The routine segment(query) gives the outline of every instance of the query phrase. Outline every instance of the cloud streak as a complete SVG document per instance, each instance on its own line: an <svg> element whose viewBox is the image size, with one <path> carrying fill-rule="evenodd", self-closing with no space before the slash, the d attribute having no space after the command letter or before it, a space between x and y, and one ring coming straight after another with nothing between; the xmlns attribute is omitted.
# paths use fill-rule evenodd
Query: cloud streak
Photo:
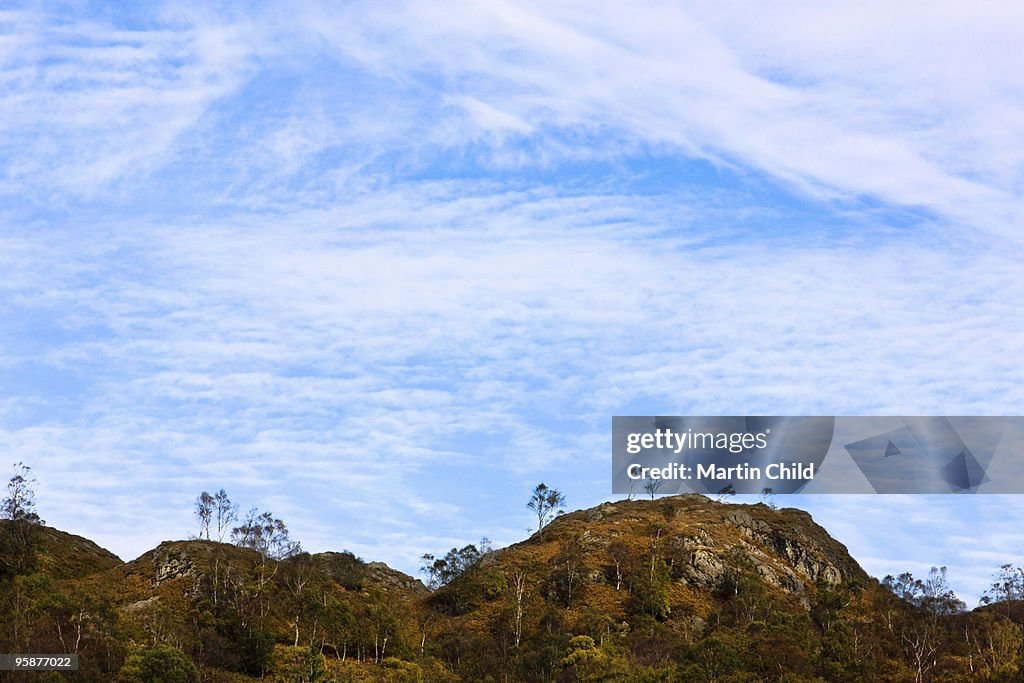
<svg viewBox="0 0 1024 683"><path fill-rule="evenodd" d="M530 522L523 500L537 480L574 483L569 500L581 506L604 499L609 414L993 414L1018 412L1024 401L1020 256L1022 76L1018 9L1002 4L983 14L940 5L924 21L908 8L877 7L866 13L798 5L739 13L712 3L621 11L564 3L531 6L495 4L300 5L287 14L266 8L212 18L188 6L128 18L17 9L0 15L0 159L0 314L0 448L37 468L47 521L95 537L126 557L187 531L191 501L200 490L227 487L241 504L271 506L312 549L347 547L413 571L417 556L489 534L499 543L517 541ZM839 521L827 522L873 568L941 564L925 552L943 544L939 530L911 554L903 540L875 541ZM986 548L968 544L958 558L974 591L991 568L967 568ZM875 498L880 518L916 504ZM1001 524L984 509L976 514L996 540Z"/></svg>

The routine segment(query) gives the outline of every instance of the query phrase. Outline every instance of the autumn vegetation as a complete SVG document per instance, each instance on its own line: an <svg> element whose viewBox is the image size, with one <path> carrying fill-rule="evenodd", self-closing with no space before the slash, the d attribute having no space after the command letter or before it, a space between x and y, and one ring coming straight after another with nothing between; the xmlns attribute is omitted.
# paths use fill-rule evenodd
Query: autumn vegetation
<svg viewBox="0 0 1024 683"><path fill-rule="evenodd" d="M715 501L694 495L623 501L560 515L566 497L554 488L537 486L526 502L538 521L537 533L517 544L495 551L486 540L421 557L424 582L343 551L309 554L291 537L284 521L256 508L242 515L224 490L200 494L194 503L197 525L189 540L166 542L127 564L88 540L47 527L36 512L31 471L19 464L0 509L0 652L78 653L79 672L0 673L0 680L160 682L224 681L559 682L577 681L734 683L760 681L1017 681L1024 671L1024 568L999 567L980 607L970 612L950 589L945 568L934 568L925 576L868 577L840 544L801 511Z"/></svg>

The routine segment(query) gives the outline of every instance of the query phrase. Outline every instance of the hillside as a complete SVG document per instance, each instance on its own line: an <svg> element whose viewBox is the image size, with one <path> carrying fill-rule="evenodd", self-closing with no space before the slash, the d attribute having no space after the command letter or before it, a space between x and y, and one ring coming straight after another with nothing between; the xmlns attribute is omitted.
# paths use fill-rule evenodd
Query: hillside
<svg viewBox="0 0 1024 683"><path fill-rule="evenodd" d="M490 560L496 565L534 561L550 561L567 548L576 550L592 584L608 585L600 571L614 562L615 553L643 556L655 549L667 564L676 587L697 595L717 588L728 575L751 570L765 583L793 596L805 605L816 584L833 585L851 581L864 582L868 577L842 544L835 540L806 513L795 509L774 510L763 505L726 505L697 494L686 494L653 501L622 501L559 516L540 533L523 542L494 553Z"/></svg>
<svg viewBox="0 0 1024 683"><path fill-rule="evenodd" d="M37 569L54 579L67 579L84 577L119 565L123 562L116 555L85 538L48 527L36 527L39 536L35 560ZM0 520L0 537L6 538L15 534L16 524L8 520ZM11 553L18 551L11 547Z"/></svg>
<svg viewBox="0 0 1024 683"><path fill-rule="evenodd" d="M140 673L147 658L178 661L188 680L221 681L705 681L1016 680L1024 639L1016 610L988 608L962 615L906 594L903 601L868 577L844 547L801 510L718 503L695 494L645 501L621 501L563 515L523 542L481 555L468 551L458 556L471 559L434 592L413 577L345 552L306 553L278 562L255 551L209 541L169 541L126 563L83 538L40 527L33 564L0 579L0 648L8 652L78 652L82 670L50 680L151 680ZM27 680L5 672L0 680Z"/></svg>

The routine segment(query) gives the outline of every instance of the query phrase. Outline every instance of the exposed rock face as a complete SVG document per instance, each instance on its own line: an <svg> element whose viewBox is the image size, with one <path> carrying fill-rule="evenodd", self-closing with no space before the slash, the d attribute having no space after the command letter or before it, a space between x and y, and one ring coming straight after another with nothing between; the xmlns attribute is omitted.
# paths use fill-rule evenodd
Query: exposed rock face
<svg viewBox="0 0 1024 683"><path fill-rule="evenodd" d="M779 558L784 560L797 574L813 582L821 582L832 585L863 575L862 571L847 553L845 548L832 539L804 513L790 509L789 515L805 515L804 524L780 528L774 527L761 519L756 519L746 512L733 510L725 516L725 521L734 526L748 539L763 548L771 550ZM818 533L810 534L806 533L808 525Z"/></svg>
<svg viewBox="0 0 1024 683"><path fill-rule="evenodd" d="M154 579L155 585L159 585L169 580L186 577L195 577L197 573L195 564L188 554L186 550L171 546L166 548L162 544L153 555Z"/></svg>
<svg viewBox="0 0 1024 683"><path fill-rule="evenodd" d="M716 554L708 550L700 549L692 553L689 564L684 571L687 578L690 582L709 588L715 587L721 584L727 572L727 565L720 560Z"/></svg>
<svg viewBox="0 0 1024 683"><path fill-rule="evenodd" d="M498 552L487 564L499 570L503 564L522 562L515 557L534 545L574 545L587 557L581 574L588 583L609 582L614 587L617 575L611 549L614 544L629 547L636 556L649 555L653 546L669 565L674 582L700 592L717 592L738 574L754 575L764 583L787 594L806 607L815 584L836 584L868 577L840 543L831 538L807 513L792 509L775 510L763 505L739 505L716 502L701 495L691 494L653 500L620 501L561 516L550 524L542 541L537 533L528 541Z"/></svg>
<svg viewBox="0 0 1024 683"><path fill-rule="evenodd" d="M371 562L366 564L367 582L384 590L397 589L411 592L418 595L426 595L431 593L422 582L410 576L396 570L381 562Z"/></svg>
<svg viewBox="0 0 1024 683"><path fill-rule="evenodd" d="M153 596L148 598L134 602L121 608L123 612L131 614L132 613L136 613L144 611L158 604L160 600L158 596Z"/></svg>

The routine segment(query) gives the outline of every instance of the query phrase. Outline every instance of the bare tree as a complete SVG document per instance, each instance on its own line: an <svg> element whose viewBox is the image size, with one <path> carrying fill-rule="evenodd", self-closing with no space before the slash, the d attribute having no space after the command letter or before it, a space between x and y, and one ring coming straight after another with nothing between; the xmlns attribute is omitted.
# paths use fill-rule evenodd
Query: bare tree
<svg viewBox="0 0 1024 683"><path fill-rule="evenodd" d="M612 561L615 574L615 590L617 591L621 589L624 576L624 570L629 563L632 556L632 552L629 546L621 540L616 540L609 545L608 553Z"/></svg>
<svg viewBox="0 0 1024 683"><path fill-rule="evenodd" d="M214 496L214 511L213 515L216 523L216 528L218 541L222 542L224 538L232 529L231 524L238 520L238 506L230 500L224 489L222 487Z"/></svg>
<svg viewBox="0 0 1024 683"><path fill-rule="evenodd" d="M543 541L543 529L555 515L557 510L565 506L565 496L556 489L547 487L543 482L536 486L527 504L528 508L534 511L538 519L538 530Z"/></svg>
<svg viewBox="0 0 1024 683"><path fill-rule="evenodd" d="M589 539L587 531L582 534L570 536L559 541L559 552L553 559L554 564L558 569L558 579L557 583L566 601L566 608L572 608L572 601L577 589L583 584L584 560L586 547Z"/></svg>
<svg viewBox="0 0 1024 683"><path fill-rule="evenodd" d="M232 529L232 539L235 545L256 550L265 557L279 560L294 556L302 552L301 544L291 540L285 523L280 519L275 517L268 511L259 513L257 508L251 508L247 514L241 525Z"/></svg>
<svg viewBox="0 0 1024 683"><path fill-rule="evenodd" d="M717 493L716 500L720 503L724 503L728 501L731 497L737 495L734 487L731 483L721 489Z"/></svg>
<svg viewBox="0 0 1024 683"><path fill-rule="evenodd" d="M514 642L515 647L518 648L521 642L523 629L523 622L527 592L528 580L528 574L525 567L520 566L514 568L510 576L512 589L511 597L513 602L512 621L511 625L513 630Z"/></svg>
<svg viewBox="0 0 1024 683"><path fill-rule="evenodd" d="M645 484L643 488L646 493L650 495L651 499L654 500L658 490L660 489L664 482L664 480L651 480Z"/></svg>
<svg viewBox="0 0 1024 683"><path fill-rule="evenodd" d="M196 498L194 506L194 515L199 523L199 532L197 538L210 540L210 525L214 510L214 497L204 490Z"/></svg>

